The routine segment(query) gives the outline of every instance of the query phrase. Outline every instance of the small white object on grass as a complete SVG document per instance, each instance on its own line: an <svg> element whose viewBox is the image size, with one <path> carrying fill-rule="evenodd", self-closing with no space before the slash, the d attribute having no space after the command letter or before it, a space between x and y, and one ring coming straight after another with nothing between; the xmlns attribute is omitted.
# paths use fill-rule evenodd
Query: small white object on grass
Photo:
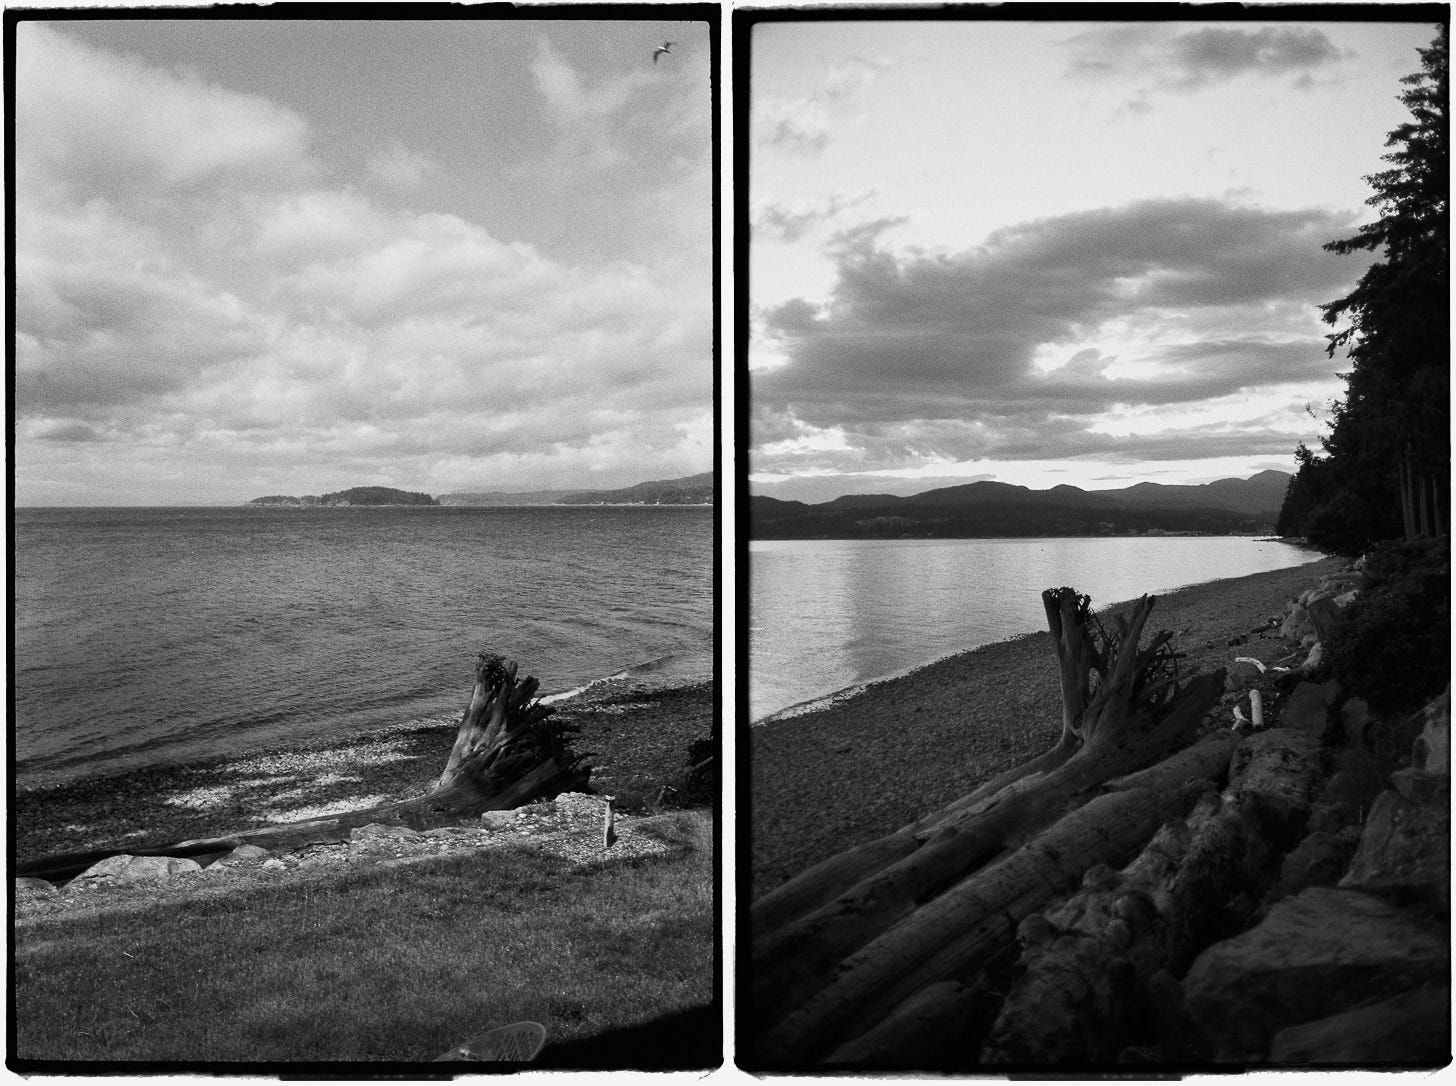
<svg viewBox="0 0 1456 1086"><path fill-rule="evenodd" d="M613 796L605 796L603 839L602 847L604 851L610 848L617 839L617 835L614 828Z"/></svg>

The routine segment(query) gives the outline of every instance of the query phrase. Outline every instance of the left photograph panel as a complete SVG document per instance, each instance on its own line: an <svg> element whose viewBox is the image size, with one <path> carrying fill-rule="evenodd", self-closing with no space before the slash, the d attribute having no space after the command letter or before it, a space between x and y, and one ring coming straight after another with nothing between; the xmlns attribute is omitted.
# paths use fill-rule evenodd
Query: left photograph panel
<svg viewBox="0 0 1456 1086"><path fill-rule="evenodd" d="M305 20L240 7L232 17L115 10L6 13L10 223L9 456L12 952L11 1070L38 1073L101 1061L119 1069L495 1062L528 1069L705 1070L722 1065L718 585L718 5L544 8L536 18L469 17L468 7L411 5L411 20Z"/></svg>

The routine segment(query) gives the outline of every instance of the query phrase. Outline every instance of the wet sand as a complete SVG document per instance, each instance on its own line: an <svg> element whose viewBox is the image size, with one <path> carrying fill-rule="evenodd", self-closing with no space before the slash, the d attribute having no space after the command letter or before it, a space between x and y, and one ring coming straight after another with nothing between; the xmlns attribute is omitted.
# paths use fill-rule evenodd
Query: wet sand
<svg viewBox="0 0 1456 1086"><path fill-rule="evenodd" d="M1052 637L1043 631L954 655L902 676L870 685L855 695L800 716L769 722L749 729L751 896L755 898L799 871L856 844L882 836L949 803L991 777L1046 750L1059 736L1061 707ZM1187 656L1182 665L1192 671L1228 667L1236 656L1256 656L1268 664L1291 650L1270 626L1270 619L1281 618L1287 601L1345 566L1340 559L1321 559L1302 566L1192 586L1159 597L1146 630L1173 630L1173 648ZM1094 609L1107 616L1128 606L1092 601ZM1247 644L1229 646L1234 637L1249 637Z"/></svg>
<svg viewBox="0 0 1456 1086"><path fill-rule="evenodd" d="M156 846L278 822L286 822L418 795L430 787L443 769L458 730L457 714L346 738L179 765L168 765L16 793L12 802L12 845L17 861L65 851ZM637 811L652 803L663 785L686 771L690 743L708 735L717 709L714 687L709 683L673 689L657 689L621 682L600 684L585 695L557 705L557 716L579 726L573 749L591 757L593 791L615 796L622 811Z"/></svg>

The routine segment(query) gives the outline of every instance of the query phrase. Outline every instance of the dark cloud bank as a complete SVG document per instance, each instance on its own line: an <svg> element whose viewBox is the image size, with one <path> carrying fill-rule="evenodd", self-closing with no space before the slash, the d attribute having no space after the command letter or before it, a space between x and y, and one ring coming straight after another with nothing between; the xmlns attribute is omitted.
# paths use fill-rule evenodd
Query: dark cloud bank
<svg viewBox="0 0 1456 1086"><path fill-rule="evenodd" d="M752 387L758 442L791 433L793 419L818 427L843 426L866 444L874 434L898 444L911 427L923 453L1014 457L1091 452L1115 442L1084 433L1084 418L1121 406L1183 405L1251 390L1328 378L1339 367L1326 356L1315 307L1345 290L1357 269L1320 250L1323 243L1349 230L1349 217L1321 210L1269 211L1202 199L1153 200L1034 221L997 231L981 247L957 253L894 253L878 247L872 234L836 249L838 284L824 309L795 298L763 314L764 331L790 361L786 366L755 374ZM1078 346L1115 324L1158 338L1155 377L1114 379L1102 372L1113 359ZM1065 344L1066 362L1048 372L1033 359Z"/></svg>

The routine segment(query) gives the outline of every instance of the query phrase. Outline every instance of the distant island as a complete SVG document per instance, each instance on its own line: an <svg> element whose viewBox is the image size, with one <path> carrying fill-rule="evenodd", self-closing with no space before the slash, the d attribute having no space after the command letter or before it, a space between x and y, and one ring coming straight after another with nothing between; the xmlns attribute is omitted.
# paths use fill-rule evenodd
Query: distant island
<svg viewBox="0 0 1456 1086"><path fill-rule="evenodd" d="M614 490L563 490L454 492L438 496L386 487L358 487L322 495L271 495L251 499L247 505L292 508L387 506L450 506L461 507L583 505L695 506L715 504L715 476L711 471L686 477L645 482Z"/></svg>
<svg viewBox="0 0 1456 1086"><path fill-rule="evenodd" d="M306 508L310 507L411 506L436 506L441 503L428 494L405 491L387 487L358 487L322 495L305 495L301 497L282 495L272 495L251 499L250 505Z"/></svg>
<svg viewBox="0 0 1456 1086"><path fill-rule="evenodd" d="M1272 534L1291 476L1286 472L1264 471L1246 480L1227 479L1197 486L1144 483L1118 490L1088 491L1066 485L1040 491L1004 483L985 481L937 489L906 497L883 494L849 495L816 505L753 495L748 506L751 539L844 538L981 538L1119 535L1227 535Z"/></svg>

